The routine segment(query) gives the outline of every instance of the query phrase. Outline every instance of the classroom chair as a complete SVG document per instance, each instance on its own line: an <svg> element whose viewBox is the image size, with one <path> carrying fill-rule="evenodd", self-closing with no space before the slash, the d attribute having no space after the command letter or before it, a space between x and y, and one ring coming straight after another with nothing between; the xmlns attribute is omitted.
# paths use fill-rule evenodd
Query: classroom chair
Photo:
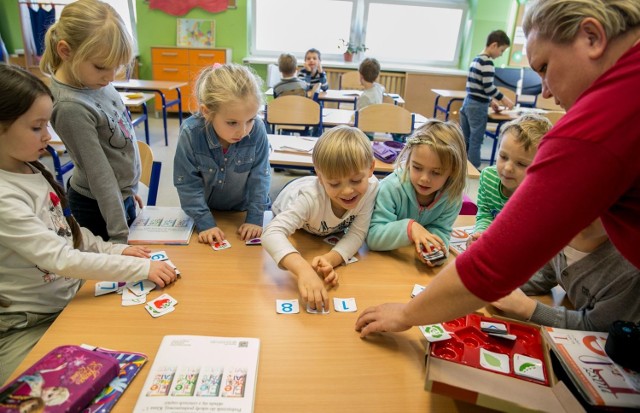
<svg viewBox="0 0 640 413"><path fill-rule="evenodd" d="M386 93L383 94L383 99L382 103L386 103L390 104L397 105L397 100L393 98L393 97Z"/></svg>
<svg viewBox="0 0 640 413"><path fill-rule="evenodd" d="M459 214L460 215L476 215L478 210L478 209L477 205L473 202L469 196L465 194L463 194L463 201L461 210Z"/></svg>
<svg viewBox="0 0 640 413"><path fill-rule="evenodd" d="M355 112L355 126L366 133L380 133L402 135L409 135L413 130L414 121L415 115L402 107L386 103L381 103L367 106Z"/></svg>
<svg viewBox="0 0 640 413"><path fill-rule="evenodd" d="M282 96L272 100L266 107L264 118L270 128L269 132L275 134L276 130L281 134L286 134L299 133L306 136L320 136L322 132L322 106L315 100L300 96Z"/></svg>
<svg viewBox="0 0 640 413"><path fill-rule="evenodd" d="M64 188L64 174L72 170L75 167L71 159L63 163L61 160L61 156L68 154L65 147L62 143L51 143L47 145L46 150L52 157L55 174L55 178L58 183Z"/></svg>
<svg viewBox="0 0 640 413"><path fill-rule="evenodd" d="M147 205L154 206L156 203L159 186L161 167L162 166L161 162L154 160L154 156L150 146L143 142L138 140L137 142L140 155L142 173L139 181L146 185L149 189L148 194Z"/></svg>
<svg viewBox="0 0 640 413"><path fill-rule="evenodd" d="M364 89L360 82L360 73L357 71L348 71L340 75L339 89L344 90L344 89L351 90L362 90Z"/></svg>

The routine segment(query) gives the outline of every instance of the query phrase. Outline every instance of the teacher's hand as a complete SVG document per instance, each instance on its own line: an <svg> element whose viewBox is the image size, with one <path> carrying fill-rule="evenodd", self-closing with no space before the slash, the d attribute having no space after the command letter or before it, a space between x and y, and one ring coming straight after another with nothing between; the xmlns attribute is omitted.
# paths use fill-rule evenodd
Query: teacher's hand
<svg viewBox="0 0 640 413"><path fill-rule="evenodd" d="M355 327L356 331L360 332L360 337L363 338L372 333L381 332L400 332L408 329L412 326L406 323L404 315L406 304L394 303L388 303L365 309L357 319Z"/></svg>

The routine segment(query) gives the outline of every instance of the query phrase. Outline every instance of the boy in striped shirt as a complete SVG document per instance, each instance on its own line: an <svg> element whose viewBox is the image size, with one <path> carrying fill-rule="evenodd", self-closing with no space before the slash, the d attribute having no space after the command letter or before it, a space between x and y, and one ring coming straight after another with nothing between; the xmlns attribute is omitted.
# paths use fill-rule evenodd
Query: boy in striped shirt
<svg viewBox="0 0 640 413"><path fill-rule="evenodd" d="M467 241L468 245L479 238L482 232L486 230L524 179L526 174L526 170L533 160L542 137L549 131L552 125L548 119L540 115L528 114L520 117L506 124L501 133L500 140L501 141L496 165L485 168L481 171L478 193L478 209L474 231Z"/></svg>
<svg viewBox="0 0 640 413"><path fill-rule="evenodd" d="M497 30L490 33L487 39L486 46L482 53L475 57L470 66L466 84L467 95L462 105L460 119L468 154L468 160L478 169L481 163L480 152L486 129L489 104L498 112L498 104L491 99L497 100L508 109L512 108L514 104L510 99L502 94L494 85L494 77L495 71L493 59L501 56L510 45L510 39L503 30Z"/></svg>

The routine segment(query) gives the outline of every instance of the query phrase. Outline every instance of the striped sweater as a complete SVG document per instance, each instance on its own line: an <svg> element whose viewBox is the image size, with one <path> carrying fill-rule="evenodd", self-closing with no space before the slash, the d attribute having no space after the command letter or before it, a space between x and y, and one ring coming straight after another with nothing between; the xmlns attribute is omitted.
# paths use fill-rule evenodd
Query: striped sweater
<svg viewBox="0 0 640 413"><path fill-rule="evenodd" d="M469 96L476 100L487 103L493 98L502 101L503 95L494 85L494 80L495 68L492 60L487 54L480 54L474 58L470 66L466 84L466 91Z"/></svg>
<svg viewBox="0 0 640 413"><path fill-rule="evenodd" d="M498 214L503 208L509 198L503 194L501 181L498 175L496 166L491 166L483 169L480 176L478 194L478 211L476 217L475 231L485 231L493 221Z"/></svg>

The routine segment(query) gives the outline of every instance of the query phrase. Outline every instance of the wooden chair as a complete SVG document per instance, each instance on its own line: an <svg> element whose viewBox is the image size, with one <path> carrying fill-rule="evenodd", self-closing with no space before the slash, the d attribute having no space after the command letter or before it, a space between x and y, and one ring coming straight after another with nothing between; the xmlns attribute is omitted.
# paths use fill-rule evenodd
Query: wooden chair
<svg viewBox="0 0 640 413"><path fill-rule="evenodd" d="M367 106L355 112L355 126L367 133L373 133L377 132L406 135L410 134L413 130L414 120L415 115L402 107L386 103Z"/></svg>
<svg viewBox="0 0 640 413"><path fill-rule="evenodd" d="M161 168L162 164L158 161L155 161L151 148L145 143L138 140L137 142L140 155L142 172L140 181L149 188L147 204L151 206L156 205L157 196L159 185Z"/></svg>
<svg viewBox="0 0 640 413"><path fill-rule="evenodd" d="M340 77L339 89L358 90L362 90L364 89L360 82L360 73L357 71L347 71L349 72L342 73Z"/></svg>
<svg viewBox="0 0 640 413"><path fill-rule="evenodd" d="M386 93L383 94L383 99L382 103L386 103L390 104L397 105L397 101L391 96Z"/></svg>
<svg viewBox="0 0 640 413"><path fill-rule="evenodd" d="M310 135L314 134L318 137L322 132L322 108L320 104L312 99L300 96L282 96L269 102L266 107L264 119L270 127L270 132L275 134L277 129L285 134L293 132L298 132L305 135ZM283 127L276 128L277 125L281 125Z"/></svg>

